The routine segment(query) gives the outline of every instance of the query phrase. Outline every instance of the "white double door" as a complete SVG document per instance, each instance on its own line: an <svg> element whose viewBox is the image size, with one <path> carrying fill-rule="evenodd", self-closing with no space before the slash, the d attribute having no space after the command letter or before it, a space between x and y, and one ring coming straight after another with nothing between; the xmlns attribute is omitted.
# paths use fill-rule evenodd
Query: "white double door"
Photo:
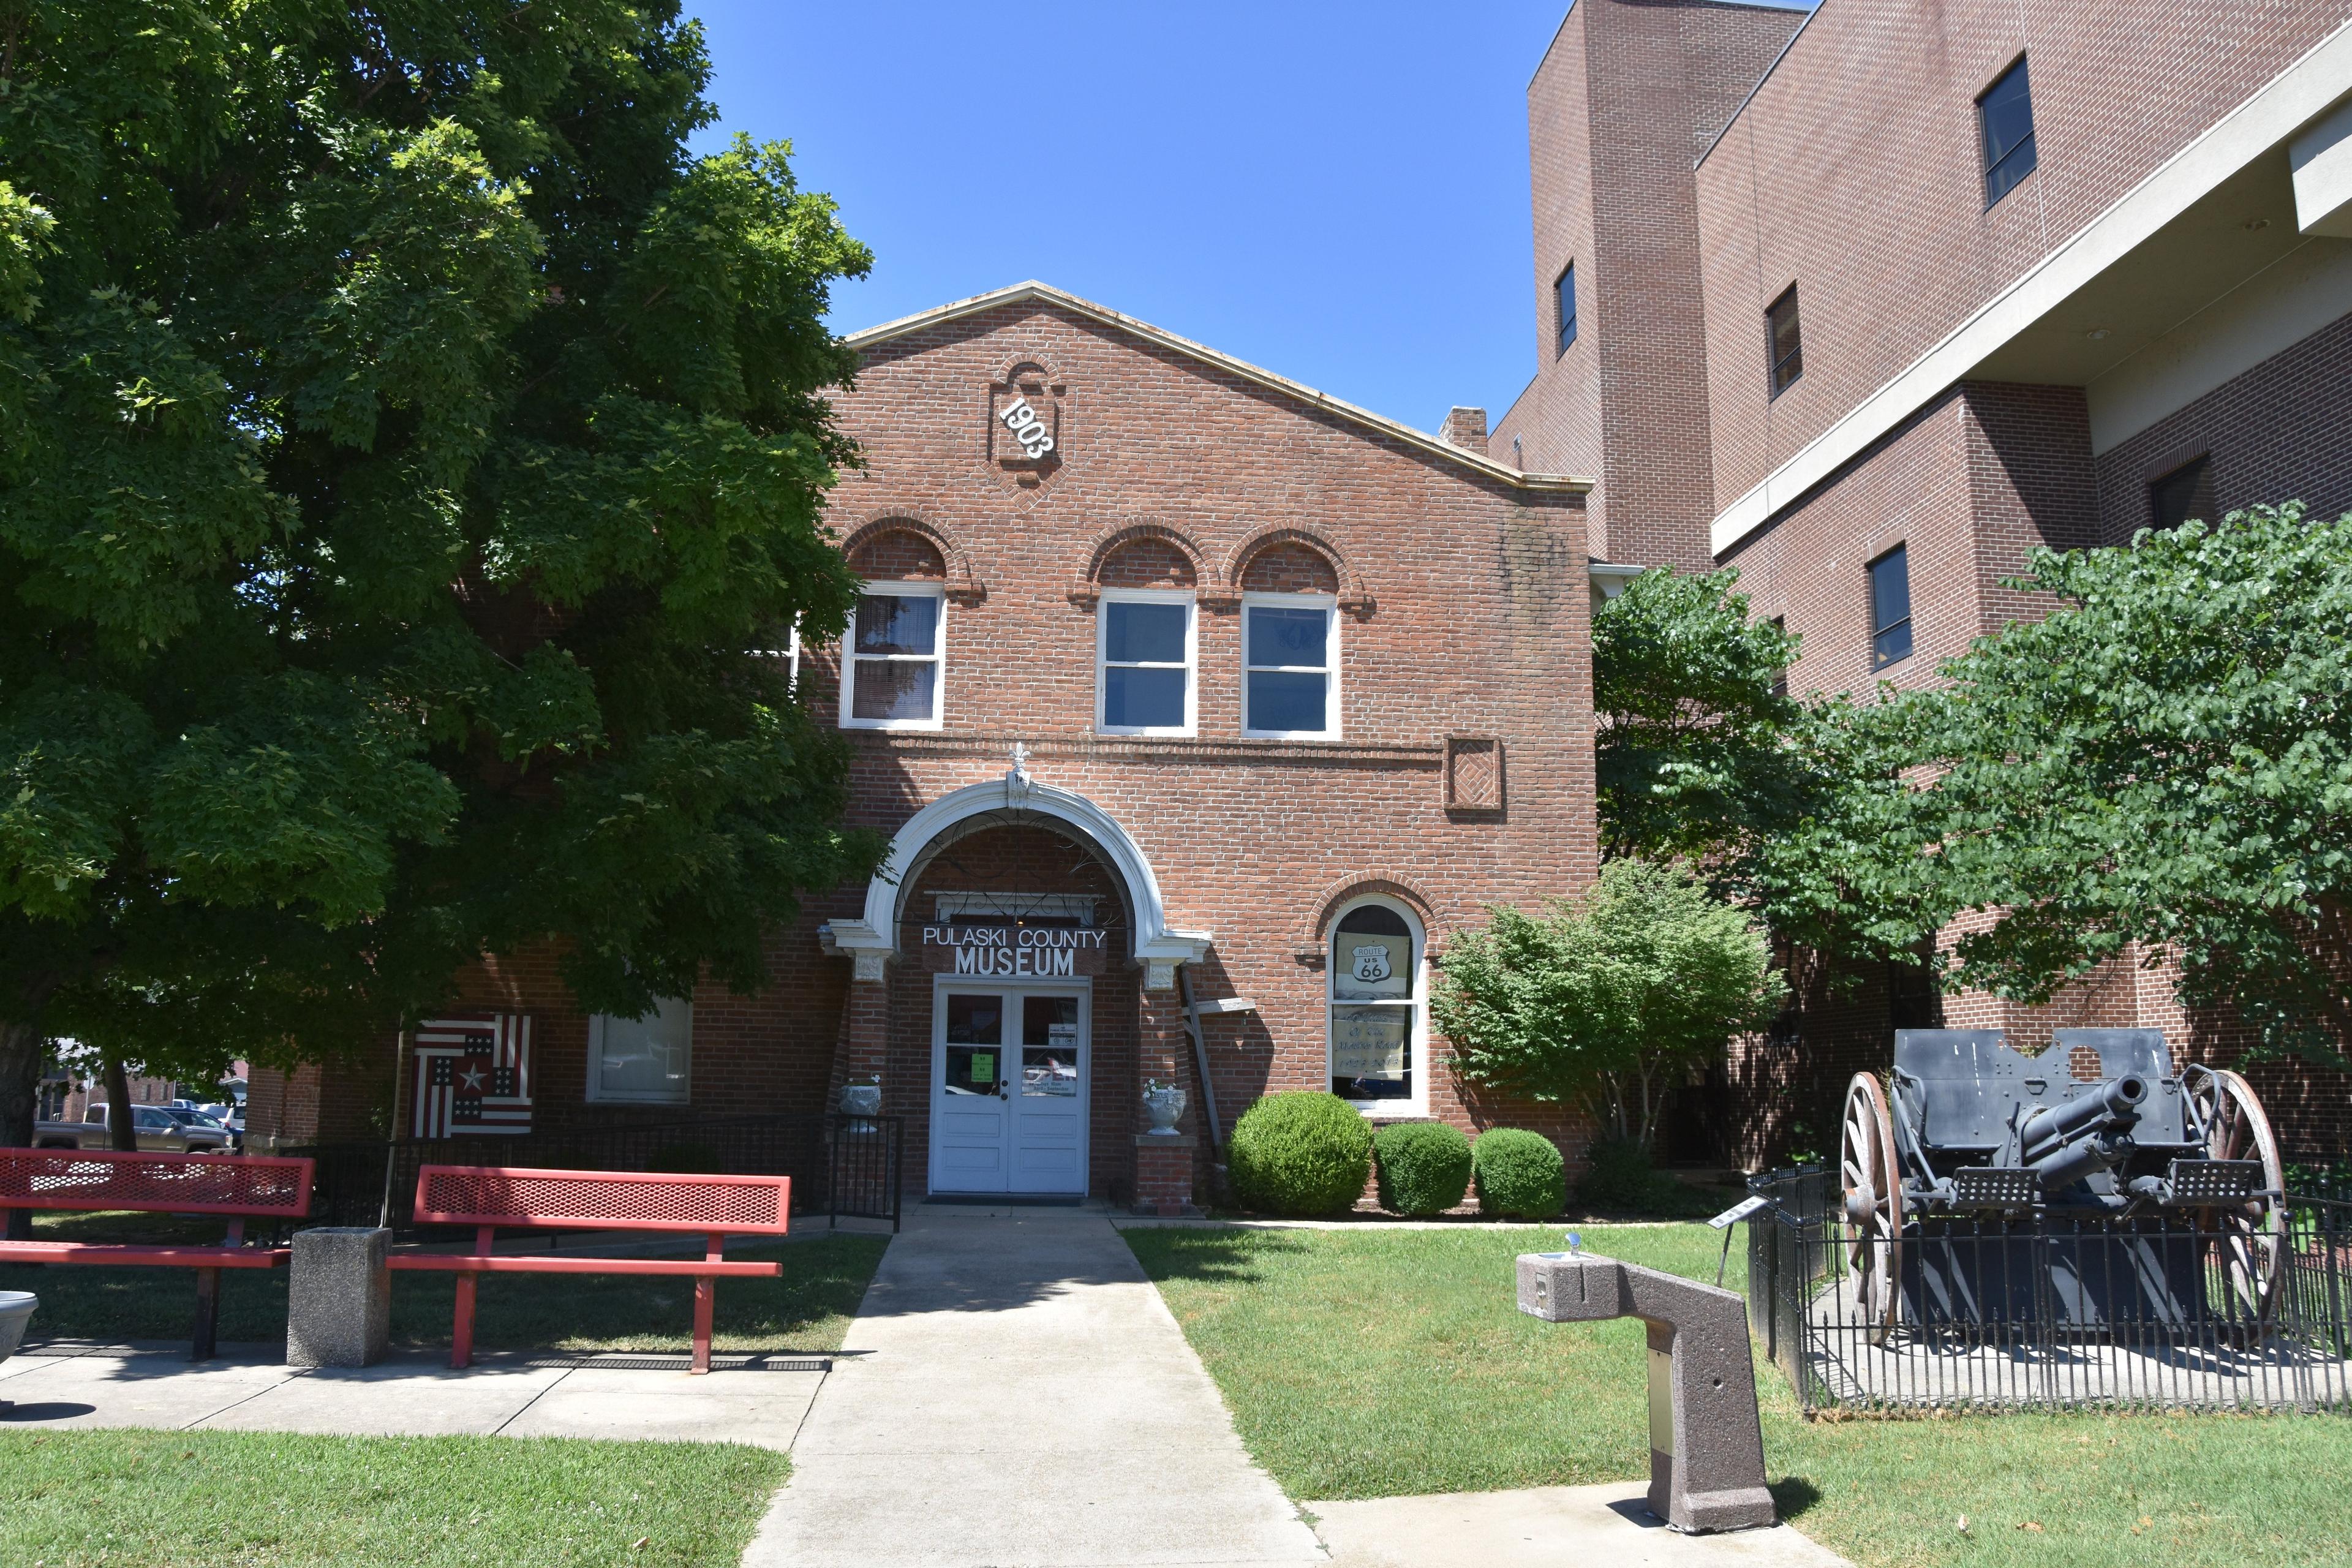
<svg viewBox="0 0 2352 1568"><path fill-rule="evenodd" d="M1084 984L1013 984L943 976L936 984L934 1002L929 1187L935 1193L1076 1194L1087 1192L1091 1063L1089 991Z"/></svg>

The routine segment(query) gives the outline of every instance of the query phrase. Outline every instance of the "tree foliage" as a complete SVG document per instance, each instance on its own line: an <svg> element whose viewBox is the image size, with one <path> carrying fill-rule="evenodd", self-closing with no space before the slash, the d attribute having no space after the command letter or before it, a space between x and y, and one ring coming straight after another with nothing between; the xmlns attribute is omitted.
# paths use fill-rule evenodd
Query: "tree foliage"
<svg viewBox="0 0 2352 1568"><path fill-rule="evenodd" d="M1748 914L1716 897L1682 867L1622 858L1605 863L1597 882L1581 900L1559 900L1541 914L1496 906L1484 927L1455 933L1437 960L1432 1016L1453 1045L1457 1070L1471 1082L1534 1100L1578 1107L1617 1135L1649 1148L1663 1095L1680 1068L1722 1050L1735 1033L1766 1024L1785 996L1785 984L1771 963L1769 943Z"/></svg>
<svg viewBox="0 0 2352 1568"><path fill-rule="evenodd" d="M1839 857L1897 922L1988 913L1953 943L1947 983L2033 1003L2135 943L2147 962L2178 959L2180 999L2190 1006L2228 1006L2261 1028L2267 1047L2338 1064L2352 1031L2347 966L2352 960L2352 517L2314 523L2293 503L2140 536L2130 548L2034 553L2018 586L2057 595L2063 606L2041 622L2014 625L1944 666L1947 685L1892 700L1868 724L1901 742L1916 773L1867 817L1875 843L1848 842Z"/></svg>
<svg viewBox="0 0 2352 1568"><path fill-rule="evenodd" d="M1593 622L1596 773L1603 850L1609 857L1688 858L1726 872L1801 811L1809 790L1807 754L1790 742L1802 710L1784 691L1785 672L1797 655L1798 638L1773 623L1752 620L1735 569L1687 574L1659 567L1634 578L1596 611Z"/></svg>
<svg viewBox="0 0 2352 1568"><path fill-rule="evenodd" d="M870 869L878 846L841 827L845 754L789 697L773 650L796 621L813 640L838 634L856 587L818 520L824 490L853 454L823 397L855 364L822 325L829 282L868 265L825 198L796 189L782 144L690 156L686 138L711 120L701 36L669 0L24 0L0 8L0 1142L22 1141L43 1036L72 1035L188 1077L238 1053L268 1060L356 1039L435 1001L466 958L551 937L585 1005L632 1014L709 972L739 987L761 979L761 932L806 890Z"/></svg>

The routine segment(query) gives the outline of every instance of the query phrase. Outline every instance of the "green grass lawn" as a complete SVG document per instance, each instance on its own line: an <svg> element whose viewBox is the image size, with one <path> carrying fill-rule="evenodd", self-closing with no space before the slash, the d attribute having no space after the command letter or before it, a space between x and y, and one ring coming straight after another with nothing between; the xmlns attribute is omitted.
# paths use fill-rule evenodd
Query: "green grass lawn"
<svg viewBox="0 0 2352 1568"><path fill-rule="evenodd" d="M681 1352L690 1346L693 1284L689 1277L632 1278L587 1275L491 1275L479 1281L476 1343L485 1349ZM804 1241L729 1249L730 1258L777 1258L784 1266L781 1279L721 1279L717 1293L713 1345L722 1352L826 1352L835 1350L888 1241L887 1237L844 1233ZM188 1339L193 1328L194 1282L190 1269L75 1266L0 1266L0 1289L31 1290L42 1299L28 1337L100 1340ZM223 1272L219 1337L225 1342L284 1342L288 1271L283 1268ZM391 1332L395 1344L430 1347L450 1342L456 1276L439 1273L394 1273Z"/></svg>
<svg viewBox="0 0 2352 1568"><path fill-rule="evenodd" d="M1516 1312L1513 1258L1559 1244L1557 1226L1511 1231L1130 1229L1126 1237L1223 1392L1247 1447L1297 1500L1344 1499L1633 1479L1647 1475L1646 1388L1640 1324L1549 1325ZM2137 1568L2256 1563L2343 1564L2352 1557L2352 1422L2336 1418L2024 1414L1905 1420L1804 1420L1777 1370L1759 1368L1768 1467L1785 1518L1868 1568ZM1700 1225L1613 1227L1587 1244L1612 1256L1712 1280L1719 1237ZM1735 1245L1727 1285L1744 1286L1743 1255Z"/></svg>
<svg viewBox="0 0 2352 1568"><path fill-rule="evenodd" d="M790 1466L782 1453L734 1445L469 1437L377 1438L121 1430L0 1434L0 1563L62 1568L103 1564L142 1568L316 1568L356 1564L589 1568L589 1564L734 1565Z"/></svg>

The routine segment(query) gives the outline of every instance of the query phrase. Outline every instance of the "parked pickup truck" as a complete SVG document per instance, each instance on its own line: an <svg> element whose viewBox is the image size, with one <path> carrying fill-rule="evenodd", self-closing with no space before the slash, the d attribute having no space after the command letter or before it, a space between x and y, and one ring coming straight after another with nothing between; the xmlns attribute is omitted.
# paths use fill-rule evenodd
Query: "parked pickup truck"
<svg viewBox="0 0 2352 1568"><path fill-rule="evenodd" d="M232 1137L226 1129L201 1122L184 1124L160 1107L141 1105L131 1107L138 1148L142 1152L198 1153L219 1152L228 1147ZM112 1146L106 1121L108 1107L102 1103L89 1107L90 1120L79 1122L37 1121L35 1126L34 1147L107 1150Z"/></svg>

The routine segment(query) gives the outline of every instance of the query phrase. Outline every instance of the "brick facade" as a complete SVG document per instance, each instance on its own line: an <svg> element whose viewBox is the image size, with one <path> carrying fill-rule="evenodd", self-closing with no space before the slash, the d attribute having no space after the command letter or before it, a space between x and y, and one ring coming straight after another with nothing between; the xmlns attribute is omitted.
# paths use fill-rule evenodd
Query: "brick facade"
<svg viewBox="0 0 2352 1568"><path fill-rule="evenodd" d="M1935 681L1939 661L2051 605L2006 586L2033 548L2121 543L2151 520L2150 481L2203 458L2202 510L2299 498L2330 516L2352 505L2352 319L2315 284L2347 240L2298 235L2284 143L2313 120L2280 116L2280 83L2306 117L2342 92L2341 69L2312 66L2352 18L2352 0L2259 0L2219 9L2189 0L1833 0L1805 14L1725 5L1580 0L1529 86L1537 350L1534 380L1495 427L1490 450L1532 471L1568 466L1600 476L1590 503L1595 553L1617 563L1737 567L1754 610L1802 636L1791 691L1857 694ZM2230 1021L2181 1015L2164 970L2120 961L2038 1009L1977 996L1908 996L1890 972L1832 976L1794 953L1795 1006L1770 1036L1741 1043L1721 1080L1681 1109L1718 1150L1749 1163L1833 1139L1836 1100L1853 1071L1885 1067L1898 1022L1999 1026L2029 1045L2066 1023L2162 1026L2184 1059L2237 1061L2248 1040ZM2310 1152L2352 1145L2352 1085L2342 1074L2267 1067L2257 1074L2288 1143ZM2030 67L2035 169L1988 205L1977 96L2022 56ZM1907 560L1914 651L1874 668L1868 563L1900 544ZM1768 364L1766 306L1796 288L1803 374L1775 395ZM1920 368L1998 307L2011 334L1937 380ZM2038 281L2074 245L2121 247L2116 261L2063 291ZM2177 216L2114 240L2126 204L2161 175ZM1554 280L1568 260L1578 264L1579 338L1559 352ZM2180 161L2195 146L2214 172L2184 185Z"/></svg>
<svg viewBox="0 0 2352 1568"><path fill-rule="evenodd" d="M694 998L690 1113L821 1110L845 1079L880 1074L886 1111L908 1117L908 1185L919 1194L929 1181L935 980L954 954L922 939L949 893L1094 900L1106 947L1080 954L1072 977L1092 991L1088 1190L1166 1207L1205 1195L1213 1142L1174 970L1134 963L1145 900L1121 879L1116 853L1066 820L1023 810L1021 788L1058 791L1099 811L1150 868L1170 929L1206 934L1184 975L1200 999L1248 998L1255 1009L1202 1020L1222 1131L1264 1092L1330 1086L1326 952L1337 911L1368 893L1394 900L1437 942L1491 904L1575 892L1595 874L1584 485L1525 478L1477 451L1467 409L1443 442L1399 428L1049 289L1027 289L857 338L863 369L835 405L868 460L834 492L830 522L867 579L943 586L944 700L937 730L854 730L852 821L896 835L918 811L972 789L1003 806L922 846L895 899L896 952L856 949L866 886L823 896L769 942L771 984L747 998L705 984ZM1105 592L1128 587L1191 590L1197 603L1197 731L1189 737L1108 734L1097 726L1097 629ZM1339 738L1258 740L1243 734L1243 595L1322 594L1337 601ZM541 1123L679 1113L586 1103L587 1021L568 1003L547 952L502 957L463 979L462 1003L530 1012L538 1040ZM1425 1111L1473 1130L1499 1122L1540 1128L1579 1152L1583 1136L1557 1112L1469 1097L1443 1068L1430 1075ZM373 1068L284 1085L287 1132L327 1132L331 1101L364 1101ZM1139 1143L1142 1079L1174 1079L1191 1092L1180 1144ZM989 417L1018 394L1052 419L1056 448L1036 464ZM839 712L838 650L807 649L800 690L822 715ZM1016 745L1032 784L1006 784Z"/></svg>

